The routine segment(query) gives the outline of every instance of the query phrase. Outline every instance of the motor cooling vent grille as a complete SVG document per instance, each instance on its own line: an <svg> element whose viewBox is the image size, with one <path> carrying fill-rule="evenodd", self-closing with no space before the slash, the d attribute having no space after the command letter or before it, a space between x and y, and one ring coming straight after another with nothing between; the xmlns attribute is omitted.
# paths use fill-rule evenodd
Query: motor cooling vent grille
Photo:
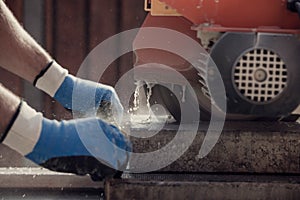
<svg viewBox="0 0 300 200"><path fill-rule="evenodd" d="M262 103L271 101L279 95L283 91L287 84L288 73L287 72L286 66L282 59L275 53L269 50L263 49L255 49L250 51L243 55L237 63L233 70L234 82L236 87L239 91L242 96L253 102L258 103Z"/></svg>

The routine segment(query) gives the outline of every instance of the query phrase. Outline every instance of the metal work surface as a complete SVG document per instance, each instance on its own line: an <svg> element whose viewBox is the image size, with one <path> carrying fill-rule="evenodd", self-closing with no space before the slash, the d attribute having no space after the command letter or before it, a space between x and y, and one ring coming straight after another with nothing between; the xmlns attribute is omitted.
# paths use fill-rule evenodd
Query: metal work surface
<svg viewBox="0 0 300 200"><path fill-rule="evenodd" d="M300 190L299 177L279 176L231 175L208 175L204 174L192 175L163 175L143 174L145 175L133 176L128 175L122 180L112 180L107 182L105 190L107 200L130 199L146 199L144 200L161 199L169 200L176 199L256 199L299 199Z"/></svg>
<svg viewBox="0 0 300 200"><path fill-rule="evenodd" d="M82 176L82 177L69 174L59 173L49 171L44 169L38 168L32 168L29 167L25 168L0 168L0 200L7 200L9 199L14 200L23 199L21 200L42 199L70 199L74 200L78 199L103 199L103 182L95 182L91 181L90 177L86 176Z"/></svg>
<svg viewBox="0 0 300 200"><path fill-rule="evenodd" d="M78 176L70 174L53 172L42 168L33 168L27 167L29 168L0 168L0 178L1 182L0 185L0 189L5 188L60 188L69 189L82 188L80 189L86 188L90 189L93 188L95 189L103 187L103 182L93 182L89 176Z"/></svg>
<svg viewBox="0 0 300 200"><path fill-rule="evenodd" d="M68 189L64 190L58 189L23 189L7 188L5 189L0 189L0 199L3 200L36 200L41 200L45 199L50 200L58 200L58 199L62 200L66 199L67 200L100 200L104 198L103 196L103 192L102 190L90 189Z"/></svg>

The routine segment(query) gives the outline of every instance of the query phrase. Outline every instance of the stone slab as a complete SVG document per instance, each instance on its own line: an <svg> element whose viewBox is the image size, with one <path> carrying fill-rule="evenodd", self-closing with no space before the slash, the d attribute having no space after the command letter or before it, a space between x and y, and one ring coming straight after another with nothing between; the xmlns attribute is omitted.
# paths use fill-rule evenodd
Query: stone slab
<svg viewBox="0 0 300 200"><path fill-rule="evenodd" d="M300 174L300 126L298 123L276 122L231 122L226 124L217 143L210 153L205 158L199 159L199 151L206 133L207 124L201 123L197 135L188 150L178 159L167 167L159 170L165 172L220 172L225 173L229 172L240 173L287 173ZM176 134L177 125L171 125L166 127L157 134L148 138L140 138L132 137L134 151L140 153L151 152L160 149L172 140ZM135 135L148 133L150 136L154 130L140 129L133 129ZM144 165L150 164L152 162L157 162L156 157L147 161Z"/></svg>

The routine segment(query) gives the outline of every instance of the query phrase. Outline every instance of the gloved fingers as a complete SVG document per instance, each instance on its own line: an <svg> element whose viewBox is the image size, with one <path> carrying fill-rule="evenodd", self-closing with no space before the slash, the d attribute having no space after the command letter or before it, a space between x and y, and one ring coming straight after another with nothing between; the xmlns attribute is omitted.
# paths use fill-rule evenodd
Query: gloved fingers
<svg viewBox="0 0 300 200"><path fill-rule="evenodd" d="M95 158L91 156L70 156L68 157L60 157L52 158L41 164L40 165L50 170L58 172L71 173L78 175L90 175L91 179L94 181L101 181L106 178L117 177L115 176L120 176L120 171L114 169L102 163L98 160Z"/></svg>
<svg viewBox="0 0 300 200"><path fill-rule="evenodd" d="M98 117L104 120L109 122L113 122L112 116L113 118L112 107L111 102L107 101L102 101L99 106L97 110L97 117Z"/></svg>
<svg viewBox="0 0 300 200"><path fill-rule="evenodd" d="M96 95L95 96L95 100L96 110L98 111L97 115L101 118L108 119L109 122L115 122L114 124L122 125L121 124L123 116L123 112L124 110L119 98L114 88L110 86L99 83L97 87ZM108 114L106 113L104 112L108 112Z"/></svg>
<svg viewBox="0 0 300 200"><path fill-rule="evenodd" d="M122 123L123 119L124 109L117 95L113 96L111 100L112 102L112 112L114 119L115 122L120 126Z"/></svg>
<svg viewBox="0 0 300 200"><path fill-rule="evenodd" d="M130 147L132 146L130 141L129 138L126 133L122 133L117 127L111 124L109 124L104 121L100 119L99 120L99 125L106 136L110 141L118 147L126 151L131 151L132 148Z"/></svg>
<svg viewBox="0 0 300 200"><path fill-rule="evenodd" d="M105 134L107 138L114 146L111 150L111 159L110 163L114 163L115 168L121 171L122 170L126 170L129 163L129 161L131 154L132 148L132 144L128 137L126 133L122 133L118 128L112 125L110 125L100 120L99 119L99 124L102 130Z"/></svg>
<svg viewBox="0 0 300 200"><path fill-rule="evenodd" d="M129 157L129 153L131 149L131 143L127 137L116 127L98 118L91 118L85 119L76 120L76 132L77 132L81 142L84 146L89 154L103 162L108 164L115 169L122 170L128 163Z"/></svg>

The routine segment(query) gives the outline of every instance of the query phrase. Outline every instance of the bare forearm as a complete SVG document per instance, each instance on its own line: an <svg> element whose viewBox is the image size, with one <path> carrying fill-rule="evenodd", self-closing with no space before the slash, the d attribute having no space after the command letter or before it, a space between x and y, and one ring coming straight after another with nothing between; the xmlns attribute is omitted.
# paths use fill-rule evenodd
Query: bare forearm
<svg viewBox="0 0 300 200"><path fill-rule="evenodd" d="M0 125L0 138L2 138L2 136L7 128L15 113L20 102L20 99L5 88L0 84L0 112L1 116Z"/></svg>
<svg viewBox="0 0 300 200"><path fill-rule="evenodd" d="M42 69L51 61L51 57L32 38L20 25L6 6L2 0L0 0L0 59L0 66L25 79L32 82Z"/></svg>

